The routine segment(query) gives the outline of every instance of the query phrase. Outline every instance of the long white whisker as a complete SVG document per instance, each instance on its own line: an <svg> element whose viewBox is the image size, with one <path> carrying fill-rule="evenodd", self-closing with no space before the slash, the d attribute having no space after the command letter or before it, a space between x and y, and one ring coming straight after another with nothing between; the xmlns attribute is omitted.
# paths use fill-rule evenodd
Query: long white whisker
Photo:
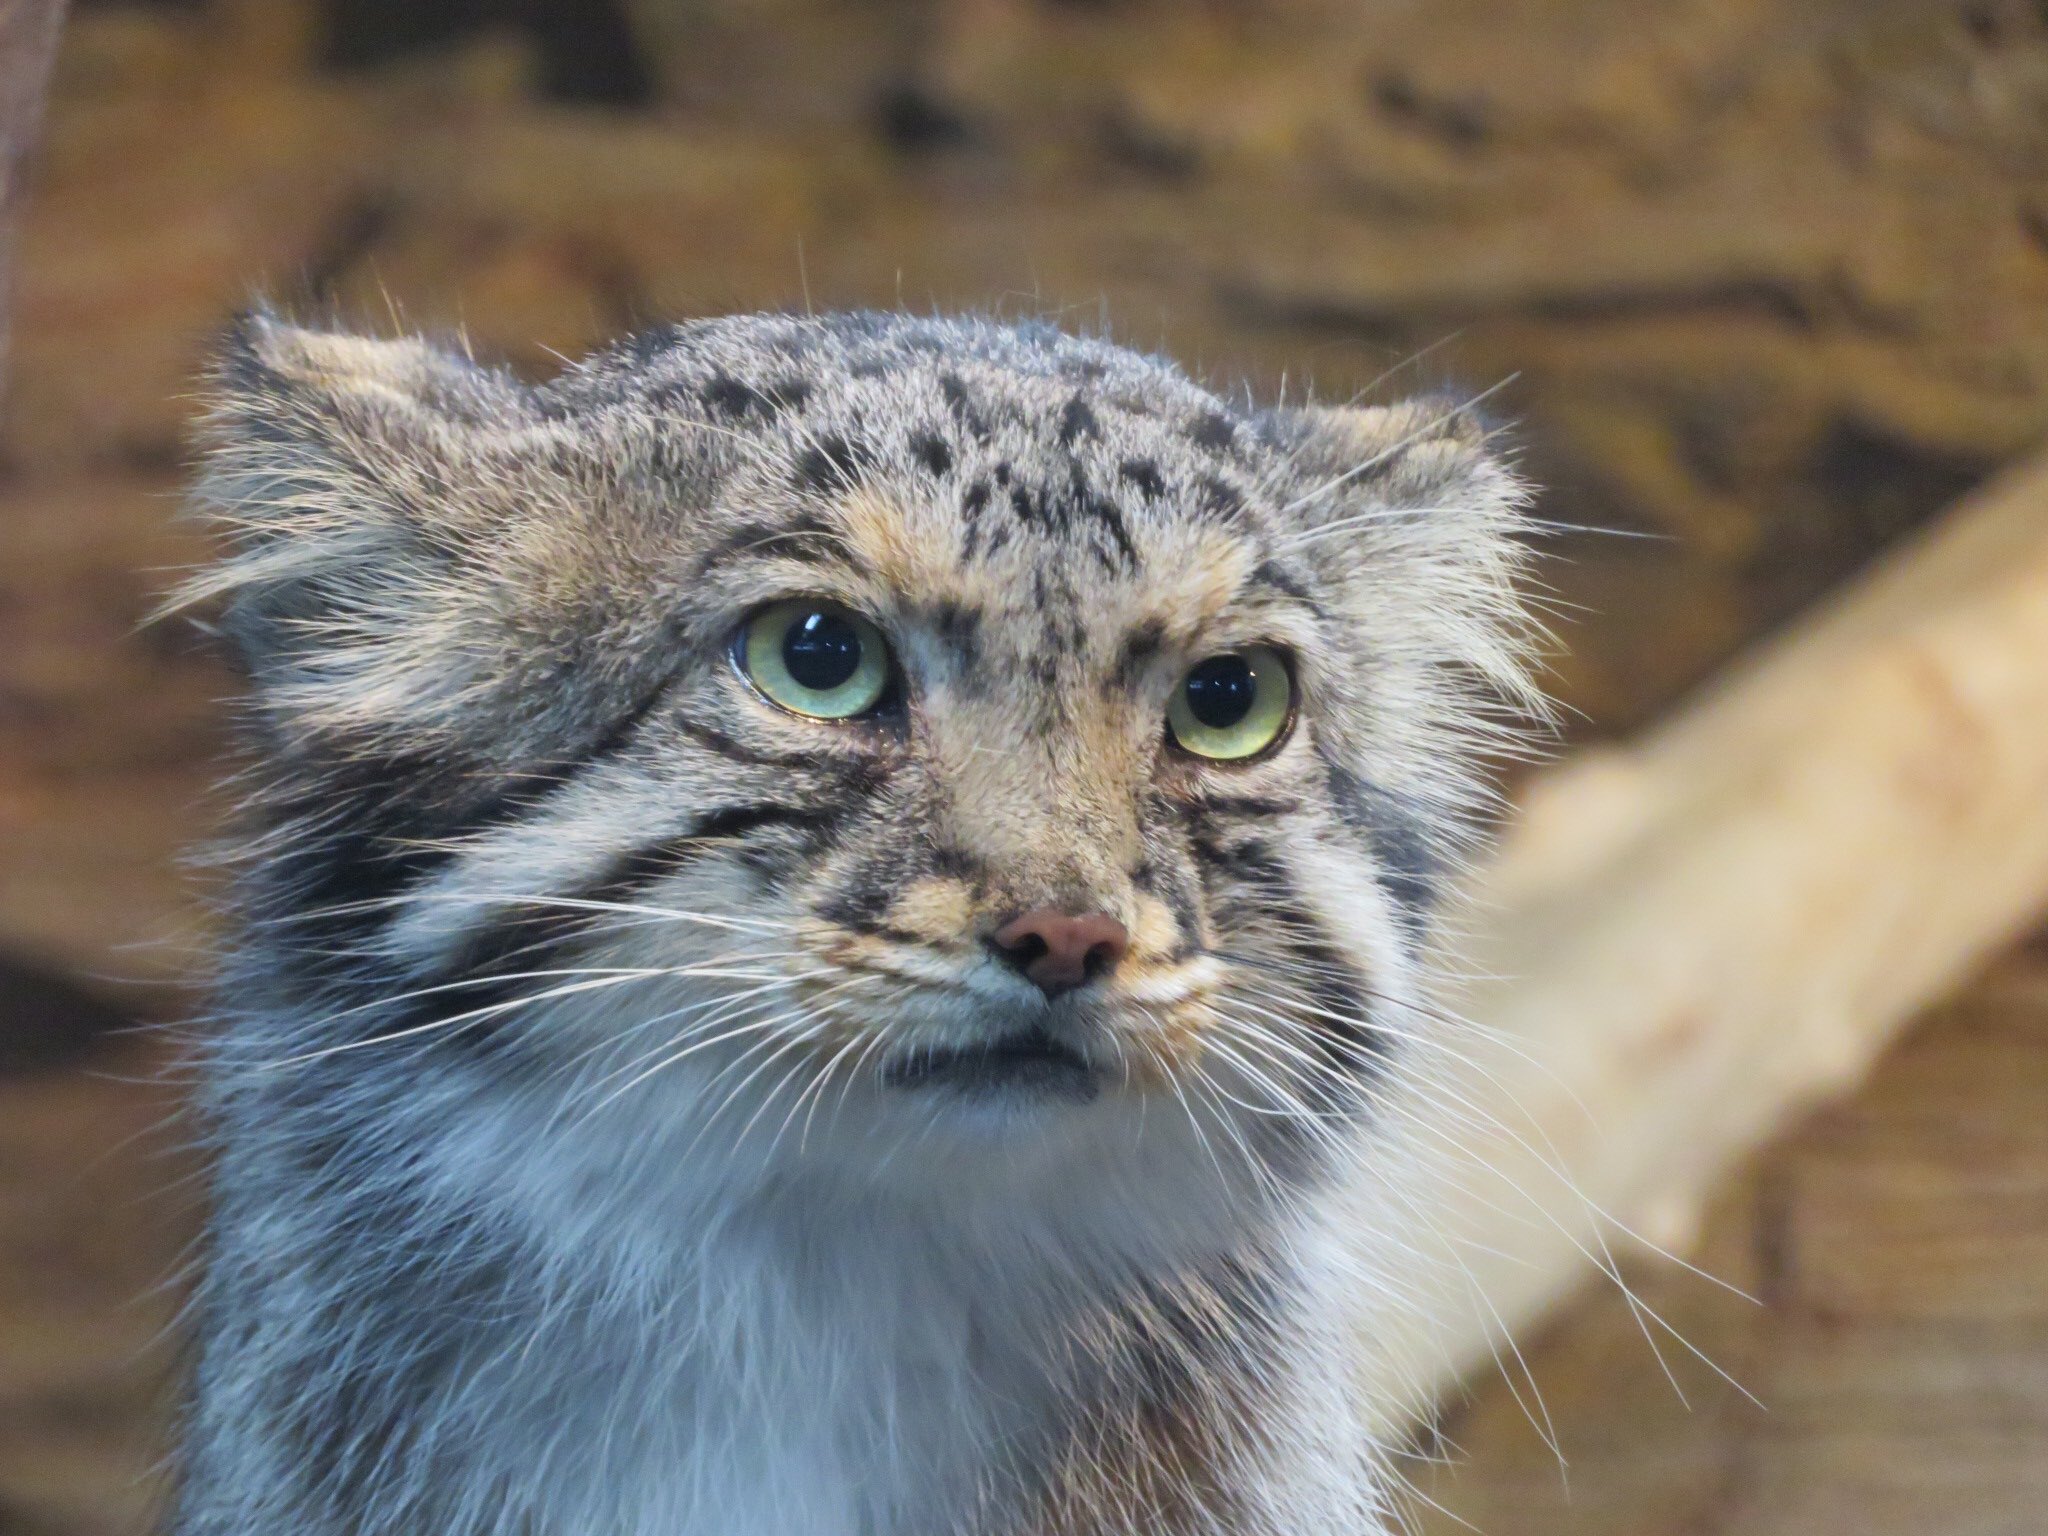
<svg viewBox="0 0 2048 1536"><path fill-rule="evenodd" d="M435 1032L460 1029L507 1012L570 996L641 980L654 973L632 972L624 974L612 974L491 1003L419 1024L279 1059L265 1064L265 1070L280 1070Z"/></svg>
<svg viewBox="0 0 2048 1536"><path fill-rule="evenodd" d="M1457 406L1445 410L1402 438L1362 462L1282 507L1279 515L1284 517L1339 489L1345 484L1369 472L1415 443L1433 434L1457 415L1478 405L1512 384L1519 377L1519 373L1511 373L1494 384L1470 397Z"/></svg>
<svg viewBox="0 0 2048 1536"><path fill-rule="evenodd" d="M823 971L782 976L738 992L721 994L681 1007L637 1025L634 1033L643 1033L655 1026L708 1010L708 1016L696 1019L678 1038L673 1036L652 1049L635 1056L589 1085L593 1089L632 1073L628 1081L587 1108L578 1124L641 1082L706 1047L733 1036L727 1034L704 1040L703 1034L736 1017L777 1005L784 999L774 998L750 1008L745 1006L764 995L785 992L790 984ZM650 1061L655 1063L636 1073L635 1069Z"/></svg>

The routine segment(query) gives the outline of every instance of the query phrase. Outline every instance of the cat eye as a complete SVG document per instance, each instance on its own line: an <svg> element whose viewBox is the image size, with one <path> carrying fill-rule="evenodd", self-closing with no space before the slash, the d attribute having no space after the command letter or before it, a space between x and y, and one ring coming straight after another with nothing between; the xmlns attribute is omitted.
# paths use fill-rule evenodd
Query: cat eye
<svg viewBox="0 0 2048 1536"><path fill-rule="evenodd" d="M1293 679L1284 658L1271 647L1253 646L1209 657L1190 670L1168 702L1168 728L1177 745L1194 756L1223 761L1247 760L1270 747L1283 735L1293 714Z"/></svg>
<svg viewBox="0 0 2048 1536"><path fill-rule="evenodd" d="M747 620L735 647L735 660L754 687L773 703L793 713L821 720L847 720L872 713L887 695L893 672L889 647L876 625L838 605L817 599L796 599L771 604Z"/></svg>

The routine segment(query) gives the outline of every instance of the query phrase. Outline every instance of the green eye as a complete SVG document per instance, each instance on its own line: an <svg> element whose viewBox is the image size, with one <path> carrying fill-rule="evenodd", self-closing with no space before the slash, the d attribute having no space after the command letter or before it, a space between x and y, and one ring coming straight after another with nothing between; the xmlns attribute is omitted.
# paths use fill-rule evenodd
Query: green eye
<svg viewBox="0 0 2048 1536"><path fill-rule="evenodd" d="M1250 758L1272 745L1284 732L1292 715L1293 683L1284 659L1270 647L1255 646L1206 658L1189 672L1168 703L1168 725L1178 746L1199 757L1226 761Z"/></svg>
<svg viewBox="0 0 2048 1536"><path fill-rule="evenodd" d="M876 626L835 604L813 599L800 599L771 604L747 621L736 647L736 657L745 675L770 701L798 715L827 720L849 719L872 711L888 690L891 676L890 650Z"/></svg>

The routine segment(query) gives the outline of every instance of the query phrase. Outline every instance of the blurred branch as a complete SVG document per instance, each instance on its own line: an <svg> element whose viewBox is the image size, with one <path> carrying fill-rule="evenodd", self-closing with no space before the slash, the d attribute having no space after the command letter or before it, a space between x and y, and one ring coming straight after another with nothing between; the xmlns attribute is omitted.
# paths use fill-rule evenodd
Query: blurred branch
<svg viewBox="0 0 2048 1536"><path fill-rule="evenodd" d="M1431 1139L1473 1165L1430 1206L1496 1316L1443 1314L1434 1339L1411 1340L1403 1376L1438 1380L1479 1363L1505 1334L1524 1330L1590 1272L1589 1256L1634 1248L1615 1223L1682 1250L1715 1181L1792 1116L1855 1083L1897 1030L2048 909L2048 459L2037 459L1965 501L1932 530L1630 749L1575 759L1539 780L1496 863L1479 880L1473 981L1458 1006L1527 1057L1501 1052L1427 1111ZM1499 1125L1497 1136L1468 1129L1474 1117Z"/></svg>
<svg viewBox="0 0 2048 1536"><path fill-rule="evenodd" d="M65 0L6 0L0 7L0 362L5 358L13 228L18 212L24 163L40 124L45 91L65 8Z"/></svg>

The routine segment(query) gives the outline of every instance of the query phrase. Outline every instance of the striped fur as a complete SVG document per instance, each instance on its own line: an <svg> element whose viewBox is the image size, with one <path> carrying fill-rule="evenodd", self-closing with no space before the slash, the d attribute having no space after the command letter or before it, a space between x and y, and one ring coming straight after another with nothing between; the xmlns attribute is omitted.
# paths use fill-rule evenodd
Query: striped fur
<svg viewBox="0 0 2048 1536"><path fill-rule="evenodd" d="M1439 400L1381 409L1240 409L1157 360L1036 326L857 315L726 319L651 331L532 387L416 340L371 341L250 318L221 352L199 498L230 550L195 586L248 658L253 793L222 1027L207 1066L221 1152L176 1536L519 1533L523 1536L1182 1536L1382 1531L1387 1503L1340 1342L1376 1256L1351 1251L1326 1213L1376 1149L1374 1105L1426 1021L1413 1004L1434 893L1478 794L1473 768L1526 706L1514 482L1467 413ZM827 596L872 618L901 657L904 707L886 723L832 725L780 713L746 685L728 652L749 612L789 595ZM1292 656L1300 701L1284 745L1245 765L1204 764L1165 745L1166 696L1203 655L1258 642ZM1047 904L1114 914L1133 940L1111 981L1048 1004L988 952L1007 916ZM1088 1067L1080 1092L918 1090L905 1064L1023 1029L1053 1031Z"/></svg>

